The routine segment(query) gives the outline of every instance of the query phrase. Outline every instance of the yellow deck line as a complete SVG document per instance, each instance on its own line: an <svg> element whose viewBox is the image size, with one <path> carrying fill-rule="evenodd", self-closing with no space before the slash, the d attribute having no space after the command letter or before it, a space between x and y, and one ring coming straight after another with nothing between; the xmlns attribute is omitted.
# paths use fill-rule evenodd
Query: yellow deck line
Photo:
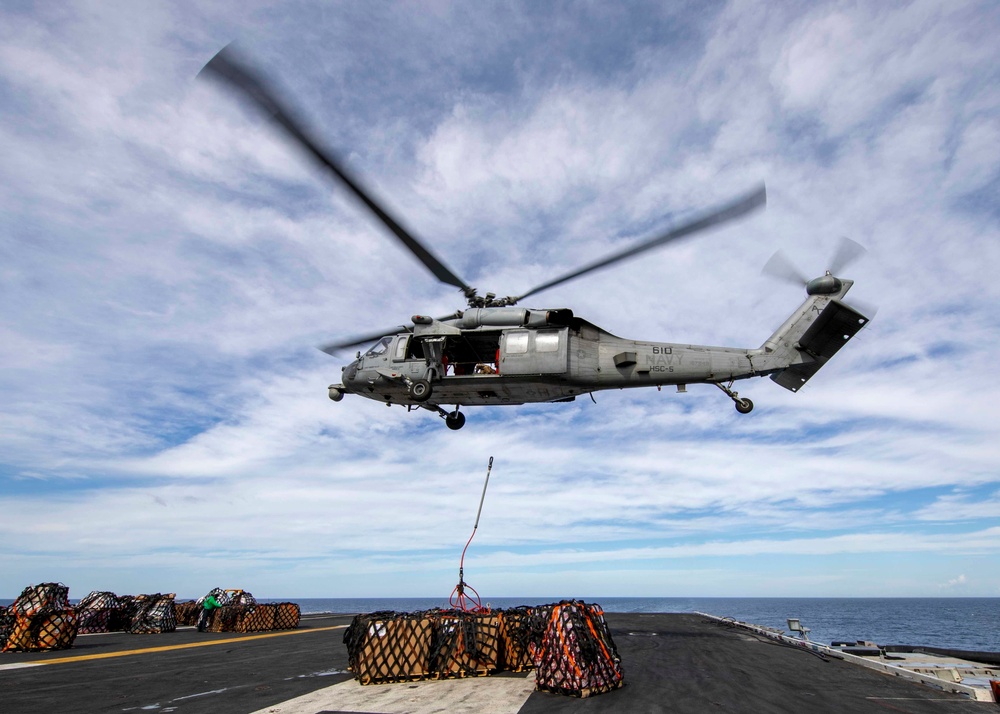
<svg viewBox="0 0 1000 714"><path fill-rule="evenodd" d="M254 640L300 634L327 631L346 628L347 624L317 628L290 630L242 637L230 638L199 642L171 645L131 650L56 658L45 660L37 660L23 663L23 666L59 664L120 657L202 647L208 646L239 643Z"/></svg>

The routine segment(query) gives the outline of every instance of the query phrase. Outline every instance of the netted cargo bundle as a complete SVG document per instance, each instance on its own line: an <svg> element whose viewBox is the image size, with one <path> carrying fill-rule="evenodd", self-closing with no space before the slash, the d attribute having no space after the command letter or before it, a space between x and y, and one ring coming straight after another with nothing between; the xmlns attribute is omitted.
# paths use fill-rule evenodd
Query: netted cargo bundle
<svg viewBox="0 0 1000 714"><path fill-rule="evenodd" d="M361 684L398 682L424 679L431 674L430 660L433 623L426 613L409 614L385 611L357 615L343 635L348 652L348 668Z"/></svg>
<svg viewBox="0 0 1000 714"><path fill-rule="evenodd" d="M250 606L242 605L226 605L212 610L208 612L209 622L206 630L212 632L237 632L241 621L254 609Z"/></svg>
<svg viewBox="0 0 1000 714"><path fill-rule="evenodd" d="M78 633L83 634L111 632L118 623L118 614L120 610L120 600L114 593L105 591L93 591L81 600L76 607L76 612L78 620Z"/></svg>
<svg viewBox="0 0 1000 714"><path fill-rule="evenodd" d="M128 632L132 634L157 634L175 631L177 622L174 604L174 594L162 594L137 595L136 600L139 606L128 628Z"/></svg>
<svg viewBox="0 0 1000 714"><path fill-rule="evenodd" d="M500 654L500 617L494 613L476 613L457 610L439 610L426 613L434 624L431 648L431 669L435 677L448 678L471 676L484 676L498 669Z"/></svg>
<svg viewBox="0 0 1000 714"><path fill-rule="evenodd" d="M10 607L11 611L16 615L29 617L43 610L64 610L70 608L68 597L69 587L60 583L43 583L26 587Z"/></svg>
<svg viewBox="0 0 1000 714"><path fill-rule="evenodd" d="M274 619L276 606L268 604L258 604L247 609L237 623L235 631L245 633L251 632L268 631L274 629Z"/></svg>
<svg viewBox="0 0 1000 714"><path fill-rule="evenodd" d="M534 642L535 650L540 646L542 629L539 625L541 621L532 608L527 606L499 610L500 622L500 641L502 649L501 667L506 671L521 672L534 668L533 651L532 645Z"/></svg>
<svg viewBox="0 0 1000 714"><path fill-rule="evenodd" d="M3 651L41 651L65 649L71 647L77 635L77 619L73 609L58 609L46 608L27 616L17 614L11 631L3 647Z"/></svg>
<svg viewBox="0 0 1000 714"><path fill-rule="evenodd" d="M138 613L142 606L142 603L136 596L128 595L119 596L119 609L112 618L111 631L128 631L135 617Z"/></svg>
<svg viewBox="0 0 1000 714"><path fill-rule="evenodd" d="M0 606L0 648L3 648L16 622L16 615L4 606Z"/></svg>
<svg viewBox="0 0 1000 714"><path fill-rule="evenodd" d="M194 600L175 602L175 612L178 626L191 626L195 625L201 610L202 606Z"/></svg>
<svg viewBox="0 0 1000 714"><path fill-rule="evenodd" d="M582 697L608 692L622 686L624 682L621 661L604 618L602 609L597 604L589 605L580 601L564 601L552 606L546 620L540 648L536 657L536 689Z"/></svg>
<svg viewBox="0 0 1000 714"><path fill-rule="evenodd" d="M215 589L210 594L214 595L217 601L224 606L228 605L239 606L254 606L258 602L250 592L239 589L229 589L222 591Z"/></svg>
<svg viewBox="0 0 1000 714"><path fill-rule="evenodd" d="M273 629L277 630L294 629L298 627L301 614L300 606L296 603L290 602L284 602L282 603L274 603L274 622Z"/></svg>

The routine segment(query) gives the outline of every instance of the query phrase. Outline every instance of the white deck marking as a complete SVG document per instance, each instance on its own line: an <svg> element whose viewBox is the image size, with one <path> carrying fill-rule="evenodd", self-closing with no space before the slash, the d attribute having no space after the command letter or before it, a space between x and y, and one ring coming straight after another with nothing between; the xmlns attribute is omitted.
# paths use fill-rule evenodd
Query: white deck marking
<svg viewBox="0 0 1000 714"><path fill-rule="evenodd" d="M431 714L445 712L452 714L517 714L534 688L534 672L524 676L482 677L442 680L434 680L363 686L353 679L260 710L253 714L313 714L322 710L373 712L380 714Z"/></svg>
<svg viewBox="0 0 1000 714"><path fill-rule="evenodd" d="M42 662L25 662L21 663L12 663L8 664L0 665L0 671L6 670L10 670L28 668L32 667L41 666L45 663Z"/></svg>

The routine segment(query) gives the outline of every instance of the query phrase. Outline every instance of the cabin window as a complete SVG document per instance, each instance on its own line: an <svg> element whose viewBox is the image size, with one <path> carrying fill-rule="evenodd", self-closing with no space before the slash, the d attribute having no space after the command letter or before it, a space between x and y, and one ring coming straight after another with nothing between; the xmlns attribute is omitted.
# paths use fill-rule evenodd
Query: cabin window
<svg viewBox="0 0 1000 714"><path fill-rule="evenodd" d="M409 338L408 336L404 336L397 339L395 347L393 359L397 361L402 360L405 358L406 349Z"/></svg>
<svg viewBox="0 0 1000 714"><path fill-rule="evenodd" d="M559 349L559 333L555 331L550 332L538 332L535 336L535 347L538 352L557 352Z"/></svg>
<svg viewBox="0 0 1000 714"><path fill-rule="evenodd" d="M510 354L525 354L528 350L529 332L520 332L508 332L506 336L506 351Z"/></svg>
<svg viewBox="0 0 1000 714"><path fill-rule="evenodd" d="M365 353L365 357L375 357L386 353L393 338L391 337L383 337L378 343L373 346Z"/></svg>

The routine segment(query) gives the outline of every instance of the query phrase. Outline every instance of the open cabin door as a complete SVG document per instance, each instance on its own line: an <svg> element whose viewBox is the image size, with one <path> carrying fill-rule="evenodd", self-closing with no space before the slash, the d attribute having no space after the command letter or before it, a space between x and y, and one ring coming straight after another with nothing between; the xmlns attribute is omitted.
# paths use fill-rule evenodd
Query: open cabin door
<svg viewBox="0 0 1000 714"><path fill-rule="evenodd" d="M558 374L566 373L568 366L568 327L553 329L510 329L503 332L500 344L500 362L499 371L501 375Z"/></svg>

